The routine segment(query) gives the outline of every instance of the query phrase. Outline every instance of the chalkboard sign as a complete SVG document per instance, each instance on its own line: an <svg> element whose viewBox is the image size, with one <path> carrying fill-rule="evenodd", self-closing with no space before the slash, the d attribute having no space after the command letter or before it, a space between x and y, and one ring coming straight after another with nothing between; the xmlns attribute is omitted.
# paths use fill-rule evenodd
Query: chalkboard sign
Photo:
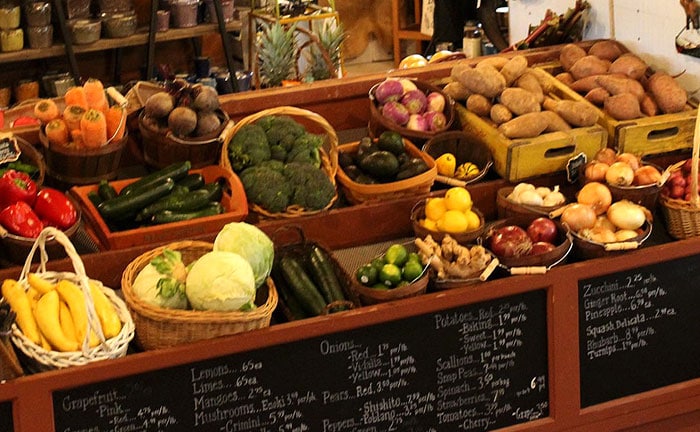
<svg viewBox="0 0 700 432"><path fill-rule="evenodd" d="M14 162L14 161L18 160L21 153L17 141L14 137L0 137L0 163Z"/></svg>
<svg viewBox="0 0 700 432"><path fill-rule="evenodd" d="M579 281L579 323L581 403L584 407L699 377L700 371L700 292L697 288L697 280L700 270L700 256L691 256L595 278Z"/></svg>
<svg viewBox="0 0 700 432"><path fill-rule="evenodd" d="M0 431L6 432L4 431L10 432L14 430L13 418L12 402L0 402Z"/></svg>
<svg viewBox="0 0 700 432"><path fill-rule="evenodd" d="M201 431L444 431L448 430L481 431L522 423L548 416L546 291L539 290L519 295L323 336L117 379L53 393L55 430L194 432Z"/></svg>

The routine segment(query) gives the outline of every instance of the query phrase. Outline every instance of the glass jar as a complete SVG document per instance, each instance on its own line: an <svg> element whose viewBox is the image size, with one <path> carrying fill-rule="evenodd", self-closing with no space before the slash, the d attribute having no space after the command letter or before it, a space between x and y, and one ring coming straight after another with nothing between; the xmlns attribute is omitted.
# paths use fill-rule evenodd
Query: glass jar
<svg viewBox="0 0 700 432"><path fill-rule="evenodd" d="M464 25L463 42L463 52L467 58L472 58L481 56L482 31L478 23L474 21L469 21Z"/></svg>
<svg viewBox="0 0 700 432"><path fill-rule="evenodd" d="M198 24L197 18L198 18L199 0L174 0L171 4L171 13L173 26L179 28L192 27Z"/></svg>
<svg viewBox="0 0 700 432"><path fill-rule="evenodd" d="M53 43L53 25L47 25L45 26L33 26L27 27L27 31L29 44L29 47L33 49L46 48L50 47Z"/></svg>
<svg viewBox="0 0 700 432"><path fill-rule="evenodd" d="M47 26L51 24L51 16L52 10L51 3L47 2L30 2L25 5L25 15L28 28L29 27L36 27Z"/></svg>
<svg viewBox="0 0 700 432"><path fill-rule="evenodd" d="M6 29L0 30L0 47L2 52L6 52L17 51L22 50L24 46L24 33L22 28L16 28L14 29Z"/></svg>
<svg viewBox="0 0 700 432"><path fill-rule="evenodd" d="M0 29L5 30L10 30L17 29L20 25L20 7L18 2L2 2L0 5Z"/></svg>

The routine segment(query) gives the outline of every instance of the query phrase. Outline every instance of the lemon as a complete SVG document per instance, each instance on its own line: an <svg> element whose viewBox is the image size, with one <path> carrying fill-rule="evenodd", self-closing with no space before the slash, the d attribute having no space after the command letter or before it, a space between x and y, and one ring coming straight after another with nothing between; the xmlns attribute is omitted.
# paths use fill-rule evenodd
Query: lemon
<svg viewBox="0 0 700 432"><path fill-rule="evenodd" d="M481 221L479 215L472 210L467 210L469 211L464 212L468 222L468 231L471 231L477 229L481 225Z"/></svg>
<svg viewBox="0 0 700 432"><path fill-rule="evenodd" d="M437 197L433 198L427 198L425 206L425 214L426 218L431 220L436 221L441 218L447 209L445 205L445 200L441 197Z"/></svg>
<svg viewBox="0 0 700 432"><path fill-rule="evenodd" d="M438 231L437 227L436 222L435 220L429 219L425 218L427 219L422 219L420 223L424 228L430 231Z"/></svg>
<svg viewBox="0 0 700 432"><path fill-rule="evenodd" d="M437 222L437 227L439 231L454 234L462 233L468 230L469 222L465 213L458 210L448 210Z"/></svg>
<svg viewBox="0 0 700 432"><path fill-rule="evenodd" d="M452 177L455 175L456 161L455 156L450 153L444 153L435 160L437 170L438 174L443 176Z"/></svg>
<svg viewBox="0 0 700 432"><path fill-rule="evenodd" d="M462 187L453 187L448 189L444 196L445 206L447 210L456 210L462 212L464 212L471 209L472 205L472 200L471 196L469 192L466 188Z"/></svg>

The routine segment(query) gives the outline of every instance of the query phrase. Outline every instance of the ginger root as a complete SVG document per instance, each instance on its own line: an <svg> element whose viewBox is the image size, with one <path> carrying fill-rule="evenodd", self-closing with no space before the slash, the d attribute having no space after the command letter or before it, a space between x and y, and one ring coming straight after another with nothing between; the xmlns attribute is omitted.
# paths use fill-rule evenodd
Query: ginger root
<svg viewBox="0 0 700 432"><path fill-rule="evenodd" d="M429 235L423 239L417 238L414 242L418 249L418 253L423 263L430 266L436 273L438 279L461 279L469 277L486 268L491 260L491 256L484 247L477 245L469 247L460 244L452 237L447 233L439 244Z"/></svg>

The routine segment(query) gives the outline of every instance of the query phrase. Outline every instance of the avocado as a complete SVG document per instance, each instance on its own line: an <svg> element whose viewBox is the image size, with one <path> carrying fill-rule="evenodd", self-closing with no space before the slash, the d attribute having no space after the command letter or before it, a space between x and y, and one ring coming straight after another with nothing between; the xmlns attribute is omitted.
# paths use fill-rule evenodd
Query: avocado
<svg viewBox="0 0 700 432"><path fill-rule="evenodd" d="M365 173L379 180L385 180L391 179L399 172L399 164L398 160L394 154L388 151L382 150L378 150L367 155L359 161L359 166L363 171Z"/></svg>
<svg viewBox="0 0 700 432"><path fill-rule="evenodd" d="M413 158L402 166L400 170L396 176L396 180L401 180L416 176L428 170L429 168L425 162L425 161L419 158Z"/></svg>
<svg viewBox="0 0 700 432"><path fill-rule="evenodd" d="M403 138L398 132L392 131L383 131L380 135L377 141L377 144L380 150L385 150L390 152L397 156L405 153L405 150Z"/></svg>
<svg viewBox="0 0 700 432"><path fill-rule="evenodd" d="M351 154L347 152L340 152L338 155L338 163L341 168L345 168L350 165L354 164L354 162L353 158Z"/></svg>

